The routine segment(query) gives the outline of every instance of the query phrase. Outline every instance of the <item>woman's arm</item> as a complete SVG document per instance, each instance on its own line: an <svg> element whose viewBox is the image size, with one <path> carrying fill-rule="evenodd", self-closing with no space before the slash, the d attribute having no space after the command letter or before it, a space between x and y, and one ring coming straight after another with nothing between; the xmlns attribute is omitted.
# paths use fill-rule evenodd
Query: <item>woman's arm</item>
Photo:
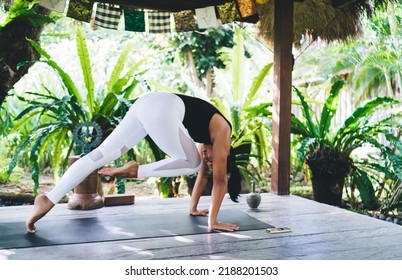
<svg viewBox="0 0 402 280"><path fill-rule="evenodd" d="M212 157L213 165L212 163L213 175L213 184L209 214L208 225L210 229L215 230L235 231L239 229L238 225L221 223L216 220L224 197L227 192L228 185L227 170L227 158L230 152L231 141L230 134L230 129L224 119L220 115L216 115L216 121L212 123L210 130L214 131L216 133L211 133L213 143L212 150Z"/></svg>

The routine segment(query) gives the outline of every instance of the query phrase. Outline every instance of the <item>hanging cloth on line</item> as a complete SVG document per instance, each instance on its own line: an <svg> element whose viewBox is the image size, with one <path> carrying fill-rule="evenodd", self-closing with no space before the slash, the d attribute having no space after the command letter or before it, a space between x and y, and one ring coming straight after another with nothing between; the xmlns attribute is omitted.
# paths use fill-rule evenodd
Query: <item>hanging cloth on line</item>
<svg viewBox="0 0 402 280"><path fill-rule="evenodd" d="M171 28L170 15L172 15L168 12L150 11L148 12L149 28L149 32L152 33L164 33L171 32Z"/></svg>
<svg viewBox="0 0 402 280"><path fill-rule="evenodd" d="M202 29L219 27L220 23L217 18L215 8L214 6L210 6L205 8L195 9L195 11L197 19L198 27Z"/></svg>
<svg viewBox="0 0 402 280"><path fill-rule="evenodd" d="M103 27L104 28L117 30L120 21L122 10L119 6L105 4L103 3L98 3L97 6L95 16L94 24L97 26Z"/></svg>
<svg viewBox="0 0 402 280"><path fill-rule="evenodd" d="M138 11L134 10L124 9L124 14L125 30L127 31L140 32L144 32L146 31L145 18L145 12L143 11Z"/></svg>
<svg viewBox="0 0 402 280"><path fill-rule="evenodd" d="M57 12L62 13L65 11L66 5L66 0L41 0L39 4L41 6L50 10Z"/></svg>
<svg viewBox="0 0 402 280"><path fill-rule="evenodd" d="M222 24L230 23L236 21L240 20L241 17L237 8L236 2L229 2L222 5L219 5L217 6L218 14Z"/></svg>
<svg viewBox="0 0 402 280"><path fill-rule="evenodd" d="M70 0L67 12L67 16L74 19L86 22L90 22L92 13L93 6L94 2L91 0Z"/></svg>
<svg viewBox="0 0 402 280"><path fill-rule="evenodd" d="M254 0L236 0L237 2L241 17L240 21L252 23L257 23L259 19L259 17L256 6L256 1Z"/></svg>
<svg viewBox="0 0 402 280"><path fill-rule="evenodd" d="M185 10L187 11L176 12L178 13L173 13L175 25L175 28L177 32L184 32L193 31L197 29L197 24L194 15L193 11L189 10Z"/></svg>

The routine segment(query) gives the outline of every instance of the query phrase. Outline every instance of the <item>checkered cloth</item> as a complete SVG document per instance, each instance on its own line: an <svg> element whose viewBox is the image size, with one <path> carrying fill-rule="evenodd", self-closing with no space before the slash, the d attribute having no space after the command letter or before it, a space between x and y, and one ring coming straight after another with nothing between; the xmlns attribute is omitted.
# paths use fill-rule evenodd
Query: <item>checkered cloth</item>
<svg viewBox="0 0 402 280"><path fill-rule="evenodd" d="M66 5L66 0L41 0L39 4L39 5L48 9L56 12L63 13L65 9Z"/></svg>
<svg viewBox="0 0 402 280"><path fill-rule="evenodd" d="M148 15L149 23L149 32L152 33L161 33L170 32L171 30L171 25L170 18L171 14L169 12L149 11Z"/></svg>
<svg viewBox="0 0 402 280"><path fill-rule="evenodd" d="M70 0L67 12L67 17L73 18L77 20L88 22L90 22L92 13L93 6L94 2L91 0Z"/></svg>
<svg viewBox="0 0 402 280"><path fill-rule="evenodd" d="M144 32L146 31L145 24L145 13L142 11L124 9L124 13L125 29L127 31L140 32Z"/></svg>
<svg viewBox="0 0 402 280"><path fill-rule="evenodd" d="M110 5L102 3L98 3L97 5L94 24L101 27L109 29L118 29L118 26L120 21L121 13L122 9L117 5Z"/></svg>

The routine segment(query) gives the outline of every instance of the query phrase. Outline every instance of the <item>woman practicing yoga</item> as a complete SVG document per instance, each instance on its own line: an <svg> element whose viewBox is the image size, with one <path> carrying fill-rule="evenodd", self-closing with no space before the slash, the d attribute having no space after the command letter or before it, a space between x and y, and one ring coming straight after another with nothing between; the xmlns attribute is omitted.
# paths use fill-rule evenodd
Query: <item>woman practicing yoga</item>
<svg viewBox="0 0 402 280"><path fill-rule="evenodd" d="M149 135L159 148L170 157L157 162L138 166L137 162L131 161L121 167L100 169L98 173L102 176L118 176L128 178L169 177L194 174L198 172L190 203L190 214L198 216L208 216L208 225L211 230L219 230L232 231L240 229L237 225L217 222L217 217L222 201L228 189L228 173L235 169L233 151L231 154L231 125L215 107L204 100L183 95L168 93L149 93L140 97L131 107L121 122L101 145L88 154L82 157L71 166L52 190L44 195L38 195L35 199L32 216L26 221L27 231L33 234L36 230L35 223L49 212L61 199L64 195L70 191L91 173L118 158ZM212 171L213 185L209 209L199 210L198 203L201 195L207 183L209 171ZM231 199L235 201L240 193L240 182L233 182L236 184L229 184L229 192ZM195 142L200 143L198 150Z"/></svg>

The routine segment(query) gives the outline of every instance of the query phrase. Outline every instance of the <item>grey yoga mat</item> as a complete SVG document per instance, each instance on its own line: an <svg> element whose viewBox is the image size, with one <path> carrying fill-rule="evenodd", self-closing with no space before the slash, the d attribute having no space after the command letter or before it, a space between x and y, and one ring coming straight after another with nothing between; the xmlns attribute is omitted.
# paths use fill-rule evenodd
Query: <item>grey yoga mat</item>
<svg viewBox="0 0 402 280"><path fill-rule="evenodd" d="M25 230L25 222L0 223L0 249L4 249L34 247L58 245L125 240L186 235L201 234L210 232L207 227L207 217L191 216L186 212L179 212L175 213L137 214L133 213L121 215L99 216L87 218L47 220L46 217L37 222L38 231L34 234L28 234ZM258 220L239 210L233 209L226 210L221 210L218 217L220 221L233 223L239 225L241 231L265 229L273 226Z"/></svg>

